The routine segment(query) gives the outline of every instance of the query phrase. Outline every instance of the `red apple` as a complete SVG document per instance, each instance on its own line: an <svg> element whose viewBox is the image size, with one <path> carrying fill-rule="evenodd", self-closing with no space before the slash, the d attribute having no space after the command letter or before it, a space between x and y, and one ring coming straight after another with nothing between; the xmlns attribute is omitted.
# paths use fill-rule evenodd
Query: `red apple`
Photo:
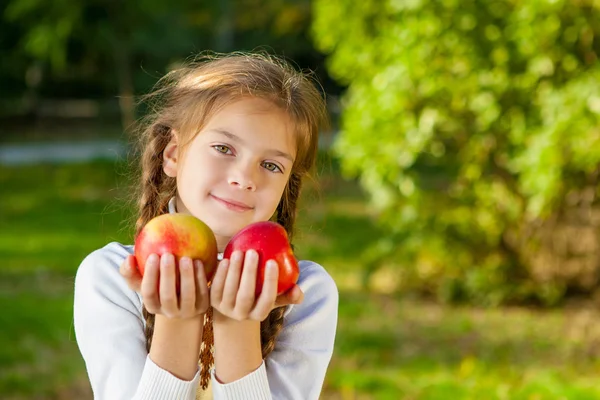
<svg viewBox="0 0 600 400"><path fill-rule="evenodd" d="M299 270L298 263L294 255L289 242L287 233L281 225L270 221L264 221L251 224L242 229L237 234L233 236L225 248L223 257L229 259L234 251L240 251L245 252L251 249L255 250L259 256L256 287L256 297L260 294L263 286L266 262L271 259L277 261L279 268L279 275L277 289L278 296L294 286L298 280L299 274Z"/></svg>
<svg viewBox="0 0 600 400"><path fill-rule="evenodd" d="M150 220L142 229L135 241L134 251L139 272L143 276L145 269L145 262L150 254L162 255L168 253L175 255L177 266L181 257L189 257L193 260L198 259L202 261L208 281L212 281L217 265L217 246L215 237L211 229L199 219L191 215L183 214L164 214Z"/></svg>

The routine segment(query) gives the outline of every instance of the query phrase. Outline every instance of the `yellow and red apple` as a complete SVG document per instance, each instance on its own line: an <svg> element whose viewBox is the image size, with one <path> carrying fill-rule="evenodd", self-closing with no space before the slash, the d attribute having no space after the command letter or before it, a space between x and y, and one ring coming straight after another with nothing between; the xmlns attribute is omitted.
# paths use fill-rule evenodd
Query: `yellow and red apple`
<svg viewBox="0 0 600 400"><path fill-rule="evenodd" d="M145 269L145 264L149 255L154 253L160 256L166 253L174 254L177 266L181 257L188 257L194 260L202 260L208 282L212 281L217 265L217 246L214 234L206 224L194 216L185 214L164 214L151 219L141 230L135 241L134 252L139 272L143 276Z"/></svg>

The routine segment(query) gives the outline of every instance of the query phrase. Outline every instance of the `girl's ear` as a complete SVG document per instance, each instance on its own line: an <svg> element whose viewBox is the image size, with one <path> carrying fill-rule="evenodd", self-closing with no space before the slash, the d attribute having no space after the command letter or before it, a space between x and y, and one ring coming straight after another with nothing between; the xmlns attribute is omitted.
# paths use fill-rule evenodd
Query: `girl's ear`
<svg viewBox="0 0 600 400"><path fill-rule="evenodd" d="M173 129L171 132L171 140L166 146L163 152L163 170L168 177L176 178L177 174L177 165L179 149L178 150L177 135Z"/></svg>

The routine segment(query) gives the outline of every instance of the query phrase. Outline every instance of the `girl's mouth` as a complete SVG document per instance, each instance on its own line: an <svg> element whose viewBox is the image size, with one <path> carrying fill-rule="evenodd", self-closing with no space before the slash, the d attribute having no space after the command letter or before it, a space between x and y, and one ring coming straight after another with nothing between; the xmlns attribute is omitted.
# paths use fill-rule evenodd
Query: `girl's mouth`
<svg viewBox="0 0 600 400"><path fill-rule="evenodd" d="M220 204L226 208L233 211L240 212L244 212L252 210L254 207L249 206L245 203L241 202L231 199L221 198L217 196L211 194L210 196Z"/></svg>

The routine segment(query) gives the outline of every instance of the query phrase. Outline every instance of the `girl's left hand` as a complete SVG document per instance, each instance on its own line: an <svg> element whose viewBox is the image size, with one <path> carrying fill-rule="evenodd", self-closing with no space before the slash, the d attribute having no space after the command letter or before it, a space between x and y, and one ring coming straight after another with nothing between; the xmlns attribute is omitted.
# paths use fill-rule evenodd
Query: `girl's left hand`
<svg viewBox="0 0 600 400"><path fill-rule="evenodd" d="M277 285L279 268L277 262L273 260L267 260L262 291L258 297L255 296L255 289L258 264L258 254L253 250L249 250L244 254L239 251L233 252L230 260L226 259L221 261L212 282L210 290L210 299L211 305L216 311L229 318L240 321L247 320L264 321L274 308L290 304L301 304L304 295L300 288L296 285L291 289L277 297Z"/></svg>

